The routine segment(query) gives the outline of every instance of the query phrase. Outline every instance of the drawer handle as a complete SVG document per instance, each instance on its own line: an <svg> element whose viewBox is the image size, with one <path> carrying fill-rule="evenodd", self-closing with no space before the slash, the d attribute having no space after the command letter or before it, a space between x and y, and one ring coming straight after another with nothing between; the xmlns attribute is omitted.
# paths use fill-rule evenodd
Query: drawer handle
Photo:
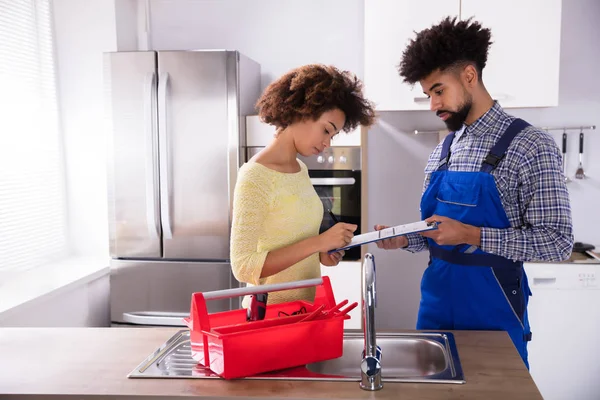
<svg viewBox="0 0 600 400"><path fill-rule="evenodd" d="M551 285L556 283L556 278L554 277L534 277L533 280L533 284L536 285Z"/></svg>

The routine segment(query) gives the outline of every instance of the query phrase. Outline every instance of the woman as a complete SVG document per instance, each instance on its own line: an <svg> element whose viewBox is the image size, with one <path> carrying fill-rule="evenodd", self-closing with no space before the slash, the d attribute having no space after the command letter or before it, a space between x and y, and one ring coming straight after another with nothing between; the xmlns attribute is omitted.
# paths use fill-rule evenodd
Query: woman
<svg viewBox="0 0 600 400"><path fill-rule="evenodd" d="M256 104L261 120L276 127L276 136L269 145L240 168L234 196L231 248L231 260L233 272L238 281L253 285L279 283L320 277L320 265L336 266L344 252L326 253L330 250L349 244L357 225L338 223L324 233L318 234L323 214L323 206L310 181L306 165L297 159L297 155L307 156L319 154L341 130L347 132L359 125L370 126L374 121L374 110L372 104L362 96L362 83L348 72L342 72L332 66L318 65L306 65L289 72L268 86ZM300 300L314 301L315 287L272 292L267 300L270 304ZM248 307L249 298L245 298L243 306Z"/></svg>

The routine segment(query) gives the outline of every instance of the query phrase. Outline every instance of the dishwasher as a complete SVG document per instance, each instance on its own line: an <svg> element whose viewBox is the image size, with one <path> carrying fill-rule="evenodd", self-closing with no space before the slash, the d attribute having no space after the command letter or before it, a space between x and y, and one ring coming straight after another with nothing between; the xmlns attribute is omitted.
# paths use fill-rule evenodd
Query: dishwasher
<svg viewBox="0 0 600 400"><path fill-rule="evenodd" d="M544 399L549 400L562 400L566 399L593 400L600 399L600 341L597 337L600 332L600 263L591 262L553 263L525 263L524 267L528 277L532 293L528 306L529 319L533 335L528 347L530 368L530 372Z"/></svg>

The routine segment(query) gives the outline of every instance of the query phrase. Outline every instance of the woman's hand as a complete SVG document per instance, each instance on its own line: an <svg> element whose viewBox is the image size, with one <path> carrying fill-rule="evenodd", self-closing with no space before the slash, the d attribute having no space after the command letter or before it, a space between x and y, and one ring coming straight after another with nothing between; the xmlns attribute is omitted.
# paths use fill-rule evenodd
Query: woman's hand
<svg viewBox="0 0 600 400"><path fill-rule="evenodd" d="M323 252L319 253L320 257L320 262L321 264L329 267L338 265L345 253L342 249L342 251L336 252L329 254L327 252Z"/></svg>
<svg viewBox="0 0 600 400"><path fill-rule="evenodd" d="M318 236L319 242L319 252L326 252L330 250L346 246L351 241L354 236L353 232L357 229L357 225L340 222Z"/></svg>

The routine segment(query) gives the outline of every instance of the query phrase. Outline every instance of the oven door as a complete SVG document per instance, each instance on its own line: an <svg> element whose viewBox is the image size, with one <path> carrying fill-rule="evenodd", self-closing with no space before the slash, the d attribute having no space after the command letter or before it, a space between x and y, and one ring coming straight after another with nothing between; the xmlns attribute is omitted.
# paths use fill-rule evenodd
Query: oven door
<svg viewBox="0 0 600 400"><path fill-rule="evenodd" d="M361 233L361 170L309 170L309 175L312 183L317 193L323 204L324 212L322 222L320 228L320 233L324 232L335 224L328 212L330 209L339 221L357 225L358 227L354 234L357 235ZM356 247L346 250L343 260L348 261L360 260L361 256L360 247Z"/></svg>

